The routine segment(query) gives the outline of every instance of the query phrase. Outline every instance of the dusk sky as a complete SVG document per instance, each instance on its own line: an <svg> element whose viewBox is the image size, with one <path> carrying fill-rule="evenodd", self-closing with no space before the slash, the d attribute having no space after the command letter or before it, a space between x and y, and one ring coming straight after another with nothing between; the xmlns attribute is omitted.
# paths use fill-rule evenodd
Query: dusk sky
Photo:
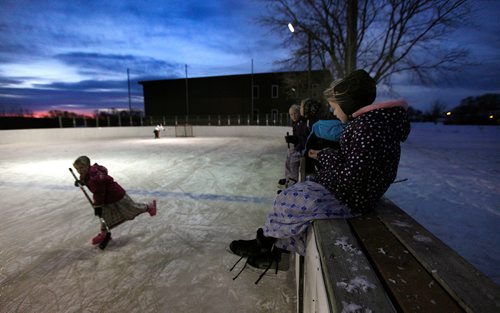
<svg viewBox="0 0 500 313"><path fill-rule="evenodd" d="M22 109L36 113L49 110L63 110L77 112L91 112L97 109L128 109L127 67L130 71L132 94L132 109L144 110L142 87L137 81L185 77L185 65L187 65L189 77L213 76L251 73L253 60L255 73L287 70L277 66L274 62L287 57L289 53L282 44L283 39L291 39L291 34L284 24L282 34L271 34L256 21L265 8L261 1L243 0L200 1L196 0L145 0L141 1L113 0L69 0L65 1L31 0L0 0L0 113L17 113ZM438 86L427 87L395 79L392 95L379 93L378 101L390 97L404 97L416 108L425 111L436 99L452 109L465 97L482 95L486 93L500 93L500 1L495 0L472 1L476 10L460 29L449 36L449 40L442 43L466 46L472 51L470 61L479 65L467 68Z"/></svg>

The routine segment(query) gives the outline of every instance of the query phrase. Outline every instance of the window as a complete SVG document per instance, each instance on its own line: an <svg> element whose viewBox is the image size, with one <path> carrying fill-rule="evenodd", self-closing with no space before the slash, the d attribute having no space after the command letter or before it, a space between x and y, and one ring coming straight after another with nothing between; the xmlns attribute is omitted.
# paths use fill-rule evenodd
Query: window
<svg viewBox="0 0 500 313"><path fill-rule="evenodd" d="M273 98L278 98L279 96L279 86L277 85L272 85L271 96Z"/></svg>
<svg viewBox="0 0 500 313"><path fill-rule="evenodd" d="M260 90L259 85L253 85L253 98L256 99L260 98Z"/></svg>

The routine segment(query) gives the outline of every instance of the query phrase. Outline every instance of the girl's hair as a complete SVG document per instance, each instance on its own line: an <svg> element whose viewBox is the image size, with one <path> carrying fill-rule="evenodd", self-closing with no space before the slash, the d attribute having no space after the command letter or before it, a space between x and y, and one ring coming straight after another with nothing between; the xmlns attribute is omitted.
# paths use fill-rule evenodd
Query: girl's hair
<svg viewBox="0 0 500 313"><path fill-rule="evenodd" d="M300 112L300 106L296 104L294 104L290 106L289 111L290 112Z"/></svg>
<svg viewBox="0 0 500 313"><path fill-rule="evenodd" d="M80 156L74 161L73 165L79 165L90 166L90 159L86 156Z"/></svg>

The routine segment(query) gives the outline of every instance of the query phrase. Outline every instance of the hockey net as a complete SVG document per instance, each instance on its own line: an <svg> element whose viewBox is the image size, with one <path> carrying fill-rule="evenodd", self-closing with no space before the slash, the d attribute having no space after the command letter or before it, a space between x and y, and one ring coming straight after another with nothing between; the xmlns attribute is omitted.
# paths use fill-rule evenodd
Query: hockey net
<svg viewBox="0 0 500 313"><path fill-rule="evenodd" d="M193 129L192 125L188 124L184 124L182 125L176 125L175 128L175 136L178 137L193 137Z"/></svg>

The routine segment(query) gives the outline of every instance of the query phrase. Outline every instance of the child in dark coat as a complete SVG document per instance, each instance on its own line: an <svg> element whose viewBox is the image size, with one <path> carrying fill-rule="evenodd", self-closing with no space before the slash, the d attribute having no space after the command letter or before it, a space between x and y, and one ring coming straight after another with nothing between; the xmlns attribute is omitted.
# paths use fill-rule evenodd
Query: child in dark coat
<svg viewBox="0 0 500 313"><path fill-rule="evenodd" d="M96 215L102 217L109 229L111 229L128 220L132 220L138 215L147 212L152 216L155 216L157 211L156 204L156 200L153 200L147 204L143 203L136 203L127 195L125 190L109 175L107 169L103 166L97 164L91 165L90 159L86 156L79 156L73 164L74 167L80 175L80 180L74 184L79 183L87 186L89 190L93 193L93 205ZM96 245L102 242L106 235L106 229L102 229L92 240L92 244Z"/></svg>
<svg viewBox="0 0 500 313"><path fill-rule="evenodd" d="M289 146L285 163L285 178L279 180L279 184L286 187L290 186L298 181L300 161L302 155L302 151L304 150L306 141L309 134L309 129L307 125L307 121L301 114L301 108L297 105L292 105L289 109L289 114L292 121L292 135L285 136L285 140Z"/></svg>
<svg viewBox="0 0 500 313"><path fill-rule="evenodd" d="M385 104L371 105L376 96L376 82L363 70L357 70L344 78L333 82L324 94L334 111L334 115L343 123L348 123L340 138L340 149L309 150L309 156L317 160L319 165L316 181L300 182L284 190L275 199L272 212L268 214L264 227L257 230L257 238L253 240L238 240L231 243L230 248L233 253L254 259L250 263L259 263L258 259L269 260L271 253L279 248L305 255L305 235L307 229L315 219L348 218L359 215L374 208L396 177L400 156L400 143L406 139L410 131L410 126L406 112L407 106L405 101L393 101Z"/></svg>

